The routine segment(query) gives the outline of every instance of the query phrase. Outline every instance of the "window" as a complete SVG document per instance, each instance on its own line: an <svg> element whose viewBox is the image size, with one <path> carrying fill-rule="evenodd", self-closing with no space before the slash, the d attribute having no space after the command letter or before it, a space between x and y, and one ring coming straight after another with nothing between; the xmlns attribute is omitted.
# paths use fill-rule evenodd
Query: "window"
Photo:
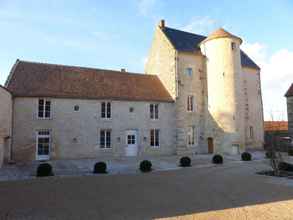
<svg viewBox="0 0 293 220"><path fill-rule="evenodd" d="M43 119L49 119L51 116L51 101L49 100L43 99L39 99L38 104L38 118Z"/></svg>
<svg viewBox="0 0 293 220"><path fill-rule="evenodd" d="M127 138L127 144L130 145L136 144L135 137L135 135L128 135Z"/></svg>
<svg viewBox="0 0 293 220"><path fill-rule="evenodd" d="M134 112L134 107L130 107L129 110L130 113Z"/></svg>
<svg viewBox="0 0 293 220"><path fill-rule="evenodd" d="M50 150L50 139L51 139L50 135L50 131L48 130L39 130L41 131L37 131L37 151L38 159L49 159L46 157L48 157Z"/></svg>
<svg viewBox="0 0 293 220"><path fill-rule="evenodd" d="M109 102L102 102L101 105L101 118L111 118L111 103Z"/></svg>
<svg viewBox="0 0 293 220"><path fill-rule="evenodd" d="M236 47L236 46L235 42L232 42L231 44L231 48L233 51Z"/></svg>
<svg viewBox="0 0 293 220"><path fill-rule="evenodd" d="M74 111L79 111L79 106L77 105L74 106Z"/></svg>
<svg viewBox="0 0 293 220"><path fill-rule="evenodd" d="M150 132L150 145L153 147L159 147L160 143L159 137L160 131L159 129L151 129Z"/></svg>
<svg viewBox="0 0 293 220"><path fill-rule="evenodd" d="M104 149L107 148L111 148L111 130L101 130L100 133L100 148Z"/></svg>
<svg viewBox="0 0 293 220"><path fill-rule="evenodd" d="M157 104L150 104L150 118L153 119L158 119L159 117L159 105Z"/></svg>
<svg viewBox="0 0 293 220"><path fill-rule="evenodd" d="M193 126L189 128L187 136L188 141L188 145L194 145L195 143L195 127Z"/></svg>
<svg viewBox="0 0 293 220"><path fill-rule="evenodd" d="M190 68L186 68L186 69L185 72L186 70L186 75L191 76L192 76L193 72L193 69L189 67Z"/></svg>
<svg viewBox="0 0 293 220"><path fill-rule="evenodd" d="M194 97L191 95L190 94L187 98L187 111L192 112L193 112L194 108Z"/></svg>
<svg viewBox="0 0 293 220"><path fill-rule="evenodd" d="M249 131L250 129L250 138L252 139L254 137L254 133L253 128L251 125Z"/></svg>

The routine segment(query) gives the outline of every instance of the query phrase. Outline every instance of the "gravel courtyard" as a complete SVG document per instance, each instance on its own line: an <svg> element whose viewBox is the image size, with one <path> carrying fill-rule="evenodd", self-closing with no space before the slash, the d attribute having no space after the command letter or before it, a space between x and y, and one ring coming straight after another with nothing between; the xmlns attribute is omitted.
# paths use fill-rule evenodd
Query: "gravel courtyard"
<svg viewBox="0 0 293 220"><path fill-rule="evenodd" d="M287 179L256 175L254 172L269 168L268 162L263 160L257 160L250 162L232 162L216 166L193 167L184 169L155 172L147 174L127 174L66 177L54 177L13 181L0 181L0 219L124 219L217 219L292 219L293 213L293 180Z"/></svg>

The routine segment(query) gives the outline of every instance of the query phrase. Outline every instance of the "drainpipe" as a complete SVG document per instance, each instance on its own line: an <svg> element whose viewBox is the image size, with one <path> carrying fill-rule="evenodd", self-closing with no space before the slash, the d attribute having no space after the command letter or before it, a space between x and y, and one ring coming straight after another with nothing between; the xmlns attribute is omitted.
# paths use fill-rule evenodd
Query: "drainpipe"
<svg viewBox="0 0 293 220"><path fill-rule="evenodd" d="M15 100L13 96L12 95L11 101L12 99L11 110L11 121L10 136L9 151L9 163L13 162L12 154L13 150L12 152L13 143L14 129L14 100Z"/></svg>

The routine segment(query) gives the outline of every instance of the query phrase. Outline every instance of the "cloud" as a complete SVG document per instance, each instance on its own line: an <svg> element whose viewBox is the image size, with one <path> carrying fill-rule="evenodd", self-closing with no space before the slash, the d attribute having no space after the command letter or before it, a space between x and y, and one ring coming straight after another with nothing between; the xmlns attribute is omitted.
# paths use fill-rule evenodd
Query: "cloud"
<svg viewBox="0 0 293 220"><path fill-rule="evenodd" d="M293 52L286 49L281 49L271 54L268 53L266 45L259 43L255 43L251 44L247 43L242 44L242 48L261 68L261 75L262 91L264 107L264 112L265 120L271 120L273 114L274 120L287 120L287 115L286 98L283 96L293 81Z"/></svg>
<svg viewBox="0 0 293 220"><path fill-rule="evenodd" d="M151 12L155 5L157 1L158 0L138 0L138 9L140 14L144 16L146 16Z"/></svg>
<svg viewBox="0 0 293 220"><path fill-rule="evenodd" d="M181 28L182 29L188 32L191 32L200 34L204 34L204 35L208 34L212 31L216 29L219 25L218 21L215 20L210 18L211 17L200 17L196 16L198 17L193 17L186 25Z"/></svg>

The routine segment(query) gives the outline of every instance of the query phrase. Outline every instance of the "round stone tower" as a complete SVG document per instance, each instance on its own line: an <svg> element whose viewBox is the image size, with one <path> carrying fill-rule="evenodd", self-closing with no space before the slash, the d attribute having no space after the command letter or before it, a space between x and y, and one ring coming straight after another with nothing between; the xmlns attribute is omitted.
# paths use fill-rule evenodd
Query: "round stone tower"
<svg viewBox="0 0 293 220"><path fill-rule="evenodd" d="M221 28L210 35L202 42L200 46L202 54L205 56L206 60L207 85L208 95L208 118L206 127L207 129L207 138L213 139L214 150L217 152L238 153L239 149L244 147L245 136L244 117L243 82L241 69L240 46L242 42L241 38L233 35Z"/></svg>

